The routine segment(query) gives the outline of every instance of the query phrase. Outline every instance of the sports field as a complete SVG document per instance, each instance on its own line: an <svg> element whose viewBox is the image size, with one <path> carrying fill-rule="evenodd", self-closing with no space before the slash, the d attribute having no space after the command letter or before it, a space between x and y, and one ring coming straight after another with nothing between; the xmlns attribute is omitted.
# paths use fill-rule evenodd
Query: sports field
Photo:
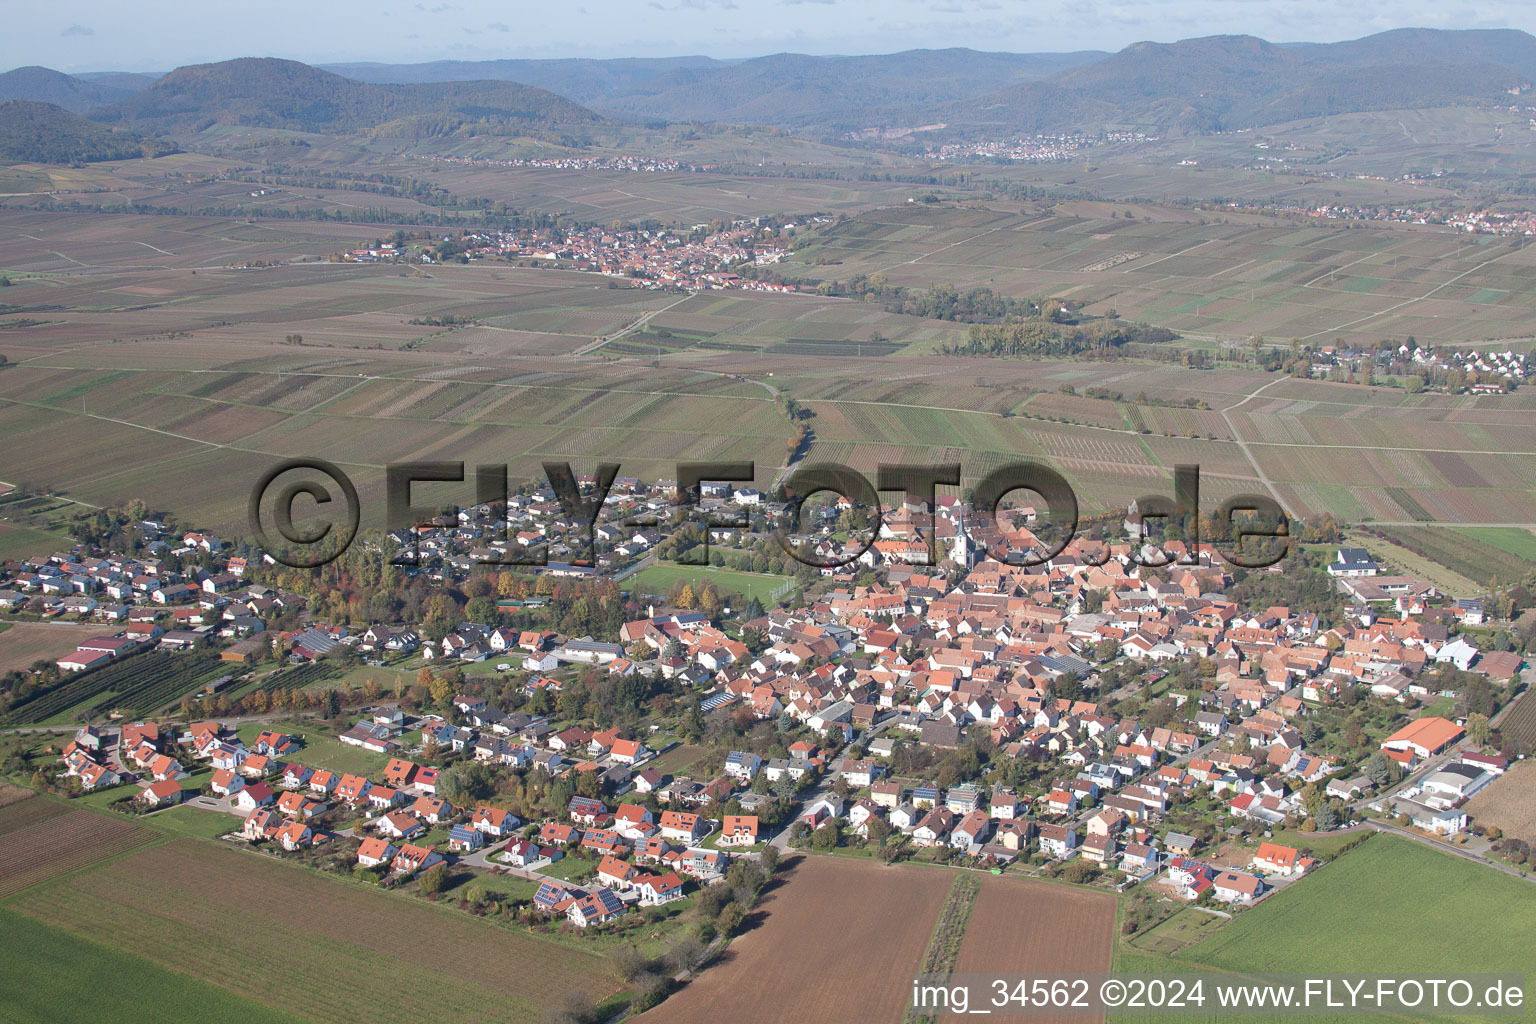
<svg viewBox="0 0 1536 1024"><path fill-rule="evenodd" d="M661 563L650 566L625 581L624 587L637 594L668 596L673 586L679 583L689 584L697 595L703 586L711 583L724 595L737 594L744 601L754 596L766 606L774 604L774 594L785 589L787 583L793 590L793 582L788 578L775 575L742 572L703 566L690 566Z"/></svg>

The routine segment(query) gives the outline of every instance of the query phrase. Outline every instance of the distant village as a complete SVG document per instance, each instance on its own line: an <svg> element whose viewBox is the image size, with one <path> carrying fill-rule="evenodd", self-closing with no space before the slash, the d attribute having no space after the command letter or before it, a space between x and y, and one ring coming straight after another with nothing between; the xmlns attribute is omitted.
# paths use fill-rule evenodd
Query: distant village
<svg viewBox="0 0 1536 1024"><path fill-rule="evenodd" d="M695 224L687 233L658 228L547 227L473 233L442 240L422 250L389 241L345 251L332 258L345 262L385 262L406 261L430 264L455 260L498 258L536 261L550 266L603 274L641 287L710 290L730 288L791 293L805 289L745 277L737 272L742 266L764 266L782 261L789 253L788 244L801 224L793 221L778 223L764 217L734 221L727 225ZM832 218L810 217L812 223L828 223Z"/></svg>

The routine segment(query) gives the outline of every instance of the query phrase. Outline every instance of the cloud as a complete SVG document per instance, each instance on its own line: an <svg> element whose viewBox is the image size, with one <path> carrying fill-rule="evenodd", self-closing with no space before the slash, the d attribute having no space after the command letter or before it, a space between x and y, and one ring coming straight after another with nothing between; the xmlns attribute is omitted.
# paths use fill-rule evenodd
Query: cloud
<svg viewBox="0 0 1536 1024"><path fill-rule="evenodd" d="M86 37L95 35L93 28L76 24L72 24L59 34L64 37Z"/></svg>
<svg viewBox="0 0 1536 1024"><path fill-rule="evenodd" d="M498 23L488 23L487 28L494 31L505 33L510 31L508 24L496 22Z"/></svg>
<svg viewBox="0 0 1536 1024"><path fill-rule="evenodd" d="M452 11L455 9L452 4L444 3L439 3L429 8L424 4L418 2L415 6L416 10L426 13L437 14Z"/></svg>
<svg viewBox="0 0 1536 1024"><path fill-rule="evenodd" d="M838 0L780 0L782 6L797 6L809 4L829 5L834 5Z"/></svg>

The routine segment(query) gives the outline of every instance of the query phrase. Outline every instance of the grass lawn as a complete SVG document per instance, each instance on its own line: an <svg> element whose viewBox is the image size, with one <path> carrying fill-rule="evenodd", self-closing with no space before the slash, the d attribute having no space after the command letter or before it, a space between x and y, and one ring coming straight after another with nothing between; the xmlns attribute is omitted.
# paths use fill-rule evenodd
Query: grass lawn
<svg viewBox="0 0 1536 1024"><path fill-rule="evenodd" d="M143 1019L147 1005L153 1007L152 1019L167 1024L202 1024L211 1019L239 1020L251 1024L298 1024L302 1020L197 979L178 974L131 953L114 949L0 908L0 991L6 993L1 1017L11 1024L60 1024L64 1022Z"/></svg>
<svg viewBox="0 0 1536 1024"><path fill-rule="evenodd" d="M755 596L767 607L774 603L771 595L788 581L788 577L769 574L759 574L702 566L670 565L657 564L646 568L624 583L632 592L667 596L675 584L681 581L691 584L696 592L706 583L712 582L722 594L731 593L742 595L743 600Z"/></svg>
<svg viewBox="0 0 1536 1024"><path fill-rule="evenodd" d="M762 850L768 843L762 842L748 846L732 845L720 846L719 841L724 835L723 831L715 831L695 845L701 848L712 850L722 850L735 854L758 852ZM761 826L760 835L766 835L771 831L767 826Z"/></svg>
<svg viewBox="0 0 1536 1024"><path fill-rule="evenodd" d="M239 817L215 811L185 806L178 806L137 819L143 824L170 832L213 839L240 829L243 823Z"/></svg>
<svg viewBox="0 0 1536 1024"><path fill-rule="evenodd" d="M361 666L350 670L338 680L330 679L315 685L321 689L361 689L370 678L378 683L385 694L393 694L397 682L403 682L406 686L415 685L422 663L418 663L415 668Z"/></svg>
<svg viewBox="0 0 1536 1024"><path fill-rule="evenodd" d="M1171 917L1149 930L1136 936L1132 943L1137 949L1168 954L1177 953L1228 923L1226 919L1190 907L1186 907L1174 913Z"/></svg>
<svg viewBox="0 0 1536 1024"><path fill-rule="evenodd" d="M304 745L297 753L287 757L289 761L315 768L345 773L361 774L377 779L390 757L344 743L325 732L319 730L314 722L280 722L276 723L248 723L239 727L237 733L248 746L262 730L271 729L304 736ZM403 738L405 747L410 746L409 737L414 734L408 734Z"/></svg>
<svg viewBox="0 0 1536 1024"><path fill-rule="evenodd" d="M552 878L579 883L596 874L598 863L594 861L585 861L569 855L539 870L539 873Z"/></svg>
<svg viewBox="0 0 1536 1024"><path fill-rule="evenodd" d="M388 756L343 743L332 737L311 736L311 740L293 760L306 766L344 773L359 774L378 779L389 760Z"/></svg>
<svg viewBox="0 0 1536 1024"><path fill-rule="evenodd" d="M708 751L702 746L683 744L666 751L643 767L653 769L665 774L676 775L685 772Z"/></svg>
<svg viewBox="0 0 1536 1024"><path fill-rule="evenodd" d="M91 792L80 796L71 801L72 805L88 807L99 810L103 810L119 800L136 795L143 788L135 784L126 784Z"/></svg>
<svg viewBox="0 0 1536 1024"><path fill-rule="evenodd" d="M1359 838L1361 834L1359 831L1350 831L1327 833L1309 833L1291 829L1275 829L1272 833L1272 838L1266 841L1299 849L1307 848L1317 854L1327 858L1337 855L1339 848Z"/></svg>
<svg viewBox="0 0 1536 1024"><path fill-rule="evenodd" d="M531 900L540 883L518 876L494 874L490 873L462 871L455 875L456 883L443 891L447 900L456 901L462 899L468 889L478 887L489 893L499 894L502 898L521 902Z"/></svg>

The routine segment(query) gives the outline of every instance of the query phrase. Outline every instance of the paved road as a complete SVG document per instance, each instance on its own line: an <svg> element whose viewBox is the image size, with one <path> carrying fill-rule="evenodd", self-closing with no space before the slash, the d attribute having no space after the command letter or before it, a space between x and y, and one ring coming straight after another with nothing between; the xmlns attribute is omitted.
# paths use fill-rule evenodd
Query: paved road
<svg viewBox="0 0 1536 1024"><path fill-rule="evenodd" d="M694 297L698 293L690 291L680 298L668 305L644 314L627 327L612 335L600 337L593 342L572 352L570 356L582 356L590 353L613 341L618 340L645 326L652 318Z"/></svg>
<svg viewBox="0 0 1536 1024"><path fill-rule="evenodd" d="M1436 849L1500 871L1511 876L1530 882L1536 882L1536 878L1525 872L1505 864L1491 860L1473 851L1457 845L1439 841L1412 830L1403 828L1394 823L1375 819L1368 819L1365 825L1380 832L1397 835Z"/></svg>
<svg viewBox="0 0 1536 1024"><path fill-rule="evenodd" d="M1269 388L1285 381L1293 379L1288 376L1281 376L1259 387L1237 402L1219 410L1231 433L1257 477L1283 510L1286 504L1274 484L1268 477L1258 460L1254 457L1240 431L1239 432L1228 413L1245 404Z"/></svg>
<svg viewBox="0 0 1536 1024"><path fill-rule="evenodd" d="M843 751L847 749L846 745L836 751L826 754L827 773L818 784L796 801L794 811L778 834L770 840L769 844L783 853L789 849L789 832L804 810L826 795L835 780L831 768L841 757ZM893 715L872 727L858 737L859 742L867 747L869 742L897 722L899 716Z"/></svg>
<svg viewBox="0 0 1536 1024"><path fill-rule="evenodd" d="M293 721L308 718L319 718L318 714L312 711L295 712L291 711L284 711L256 715L234 716L209 716L205 718L196 718L197 721L218 721L227 728L237 727L242 724L278 721ZM77 723L72 725L48 726L33 726L0 728L0 734L16 734L74 732L80 728L82 723ZM158 720L175 725L180 723L176 716L164 716ZM354 709L343 709L348 714Z"/></svg>

